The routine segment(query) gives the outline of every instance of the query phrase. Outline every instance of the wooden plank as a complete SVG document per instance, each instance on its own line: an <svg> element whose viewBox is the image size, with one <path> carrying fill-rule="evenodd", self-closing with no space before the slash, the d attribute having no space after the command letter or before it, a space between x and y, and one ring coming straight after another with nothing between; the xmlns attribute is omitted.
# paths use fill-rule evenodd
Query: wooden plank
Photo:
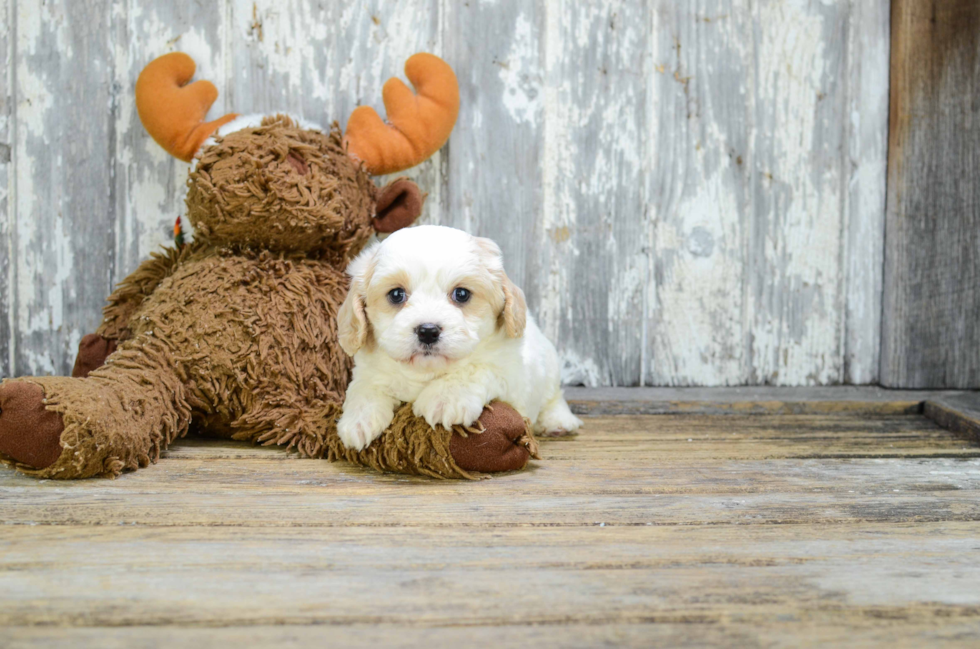
<svg viewBox="0 0 980 649"><path fill-rule="evenodd" d="M442 30L446 57L452 62L459 78L461 99L460 114L448 149L446 177L446 212L438 222L493 239L501 246L508 276L524 290L530 312L538 313L547 293L541 265L541 244L552 249L560 244L541 231L543 166L545 66L544 53L546 3L507 0L497 3L443 3L446 13Z"/></svg>
<svg viewBox="0 0 980 649"><path fill-rule="evenodd" d="M12 374L11 321L11 246L13 242L11 225L14 217L14 199L13 146L14 127L13 122L15 103L13 94L14 38L12 30L15 8L15 0L4 0L0 5L0 14L3 18L0 22L0 376L6 377Z"/></svg>
<svg viewBox="0 0 980 649"><path fill-rule="evenodd" d="M879 99L861 103L861 121L851 118L857 90L884 95L883 84L870 83L880 62L886 0L865 3L658 3L653 28L650 139L647 191L652 223L650 249L652 258L648 385L827 384L845 380L845 365L854 366L854 380L871 381L877 335L875 309L880 273L874 269L875 225L874 207L882 193L883 143L874 140L887 116L887 104ZM848 250L846 233L871 238Z"/></svg>
<svg viewBox="0 0 980 649"><path fill-rule="evenodd" d="M724 414L728 413L783 414L832 414L836 412L843 415L872 414L880 415L919 413L925 400L959 396L967 393L955 391L898 391L869 386L765 387L758 386L726 388L585 388L569 387L564 390L565 396L576 413L594 415L635 414Z"/></svg>
<svg viewBox="0 0 980 649"><path fill-rule="evenodd" d="M980 105L975 100L980 88L980 6L972 0L894 0L892 7L892 36L887 218L881 364L881 382L891 387L980 387L980 325L976 316L980 309L980 190L976 181L980 168L976 153L980 146Z"/></svg>
<svg viewBox="0 0 980 649"><path fill-rule="evenodd" d="M925 402L923 414L944 428L980 446L980 396L976 393L966 393L964 394L936 397Z"/></svg>
<svg viewBox="0 0 980 649"><path fill-rule="evenodd" d="M636 461L644 468L655 464L683 462L687 460L869 457L888 458L943 456L974 457L980 450L923 417L887 416L863 417L857 422L851 417L831 415L783 416L748 416L744 415L700 416L678 415L589 417L580 437L542 440L545 465L554 460L615 460L626 465ZM175 443L167 453L167 458L205 459L210 458L282 460L297 457L284 451L232 442L189 438Z"/></svg>
<svg viewBox="0 0 980 649"><path fill-rule="evenodd" d="M850 423L843 417L659 417L595 418L579 439L544 444L545 460L527 471L473 485L378 475L362 469L319 461L284 461L281 451L237 460L214 461L221 453L212 445L205 454L188 454L179 447L158 465L115 481L41 482L9 472L0 475L0 497L6 503L2 517L6 523L71 524L210 525L216 521L233 526L423 526L468 527L630 525L795 524L862 520L879 521L980 520L976 475L980 448L970 447L921 417L866 419ZM853 457L845 463L827 458Z"/></svg>
<svg viewBox="0 0 980 649"><path fill-rule="evenodd" d="M974 621L980 617L980 597L972 587L980 573L971 556L978 524L946 523L915 526L867 524L849 526L612 528L474 530L414 529L249 530L216 527L155 530L124 527L78 527L52 536L50 528L0 527L4 550L0 558L0 624L77 626L326 624L330 625L397 624L412 627L516 625L617 624L652 622L763 623L779 616L796 622L864 626L883 616L920 624Z"/></svg>
<svg viewBox="0 0 980 649"><path fill-rule="evenodd" d="M255 626L208 628L168 627L75 628L7 627L3 636L10 649L63 646L81 649L120 649L183 646L246 646L260 648L304 647L321 643L329 636L331 642L350 647L391 647L396 649L423 646L529 646L547 648L591 648L601 646L648 648L652 645L678 647L732 646L749 647L784 646L806 646L973 647L980 639L975 617L943 608L933 609L928 613L915 610L916 620L888 618L889 615L908 616L905 610L859 609L853 613L823 614L816 621L812 612L804 623L789 614L787 619L768 618L760 623L689 616L684 618L661 616L657 622L597 624L571 622L559 625L508 625L423 628L386 624L338 626Z"/></svg>
<svg viewBox="0 0 980 649"><path fill-rule="evenodd" d="M979 568L972 557L980 527L980 449L967 447L923 416L846 417L838 415L591 417L579 438L543 442L545 460L522 472L472 484L393 476L223 441L185 442L156 465L116 480L39 481L6 470L0 474L0 616L5 646L101 646L247 642L259 646L309 643L324 638L350 645L408 646L412 643L519 643L548 646L737 644L747 646L795 645L802 636L824 644L975 643L980 630ZM868 449L894 455L842 460L825 456ZM951 457L914 457L945 449ZM815 451L825 457L797 458Z"/></svg>
<svg viewBox="0 0 980 649"><path fill-rule="evenodd" d="M751 215L751 191L746 165L752 122L746 97L750 93L749 60L752 48L741 35L753 27L752 9L745 3L686 3L655 2L651 68L646 75L650 85L648 168L644 186L651 224L646 234L650 268L646 316L648 332L643 385L729 385L749 382L751 359L744 358L747 332L745 283L750 269L744 256L744 223Z"/></svg>
<svg viewBox="0 0 980 649"><path fill-rule="evenodd" d="M58 526L71 525L213 526L252 527L305 527L332 528L356 526L413 528L421 526L468 529L498 529L516 526L538 527L623 526L786 525L873 522L919 523L945 521L980 522L980 505L976 489L928 492L812 494L799 493L673 494L550 495L546 494L511 495L494 502L474 491L421 500L418 493L390 493L377 490L364 496L310 489L298 493L241 485L238 491L194 493L173 484L166 490L158 483L142 490L135 479L129 480L130 490L109 500L100 493L86 493L88 488L38 490L25 499L22 486L0 490L6 502L4 516L6 524Z"/></svg>
<svg viewBox="0 0 980 649"><path fill-rule="evenodd" d="M587 384L793 384L873 381L877 345L883 87L875 82L885 52L886 2L787 5L708 2L690 6L673 3L447 3L436 0L338 5L305 0L211 3L151 7L135 1L37 5L6 0L9 14L24 24L17 32L19 102L25 115L8 178L9 219L6 290L0 285L0 319L13 325L0 339L19 365L4 372L67 372L79 337L97 323L104 294L161 243L169 242L171 222L182 210L186 165L168 157L144 134L131 99L135 77L149 59L168 50L188 51L221 92L213 113L289 110L326 125L365 102L380 108L380 88L413 51L442 53L459 72L463 94L461 120L449 147L410 173L430 195L423 222L459 225L501 241L510 270L561 351L566 381Z"/></svg>
<svg viewBox="0 0 980 649"><path fill-rule="evenodd" d="M847 145L846 94L845 35L852 3L810 3L775 5L755 4L752 26L765 31L752 45L752 69L747 76L751 95L746 102L749 124L756 128L744 153L734 144L732 156L744 155L750 206L744 222L746 281L743 286L746 343L743 359L749 369L748 383L799 385L839 382L843 377L843 322L844 276L840 252L845 224L842 195L851 179L841 152Z"/></svg>
<svg viewBox="0 0 980 649"><path fill-rule="evenodd" d="M213 112L290 110L326 125L365 102L380 107L380 87L418 49L442 53L459 72L464 97L459 127L448 148L410 173L430 195L423 222L454 224L500 240L510 269L561 350L566 381L590 384L793 384L873 381L876 363L880 247L881 135L885 108L879 70L885 53L886 1L789 6L709 2L690 7L666 3L446 3L435 0L337 5L306 0L213 3L149 7L137 2L35 5L7 0L8 13L24 23L13 50L24 122L12 147L7 196L11 227L0 231L8 271L0 279L0 328L1 344L18 364L3 373L67 372L79 336L94 327L107 289L168 238L173 219L181 212L187 166L162 153L142 131L131 98L135 77L149 59L168 50L186 50L222 92Z"/></svg>
<svg viewBox="0 0 980 649"><path fill-rule="evenodd" d="M845 131L844 172L848 180L843 196L846 246L844 252L845 289L843 382L853 384L877 383L880 360L882 296L888 129L888 72L889 68L890 0L850 2L850 13L842 46L846 48L843 60L846 100L841 112Z"/></svg>
<svg viewBox="0 0 980 649"><path fill-rule="evenodd" d="M14 374L69 374L81 336L94 330L101 318L101 308L110 287L114 245L112 188L113 107L113 49L107 36L111 27L110 7L104 3L60 2L18 2L15 11L15 99L16 103L14 248L10 260L11 279L14 283Z"/></svg>
<svg viewBox="0 0 980 649"><path fill-rule="evenodd" d="M903 493L908 494L977 490L980 486L977 457L931 458L927 463L918 458L857 458L845 460L826 458L763 460L756 458L710 459L702 456L624 459L570 457L559 454L548 458L527 478L509 477L491 480L472 490L455 482L434 482L394 475L382 475L312 460L252 459L244 463L211 456L176 456L148 470L152 475L110 483L94 482L81 487L45 483L44 492L52 497L95 499L156 491L180 497L189 492L208 490L218 494L233 494L238 490L279 493L284 497L318 495L327 498L340 491L346 496L388 495L451 498L467 495L488 499L541 495L546 497L648 495L653 496L682 495L807 494L817 491L829 496L860 493L866 495ZM37 483L7 470L0 475L0 485L12 499L37 492Z"/></svg>
<svg viewBox="0 0 980 649"><path fill-rule="evenodd" d="M134 99L136 79L146 64L155 58L171 51L182 51L193 58L197 66L195 79L207 79L217 86L220 93L210 113L213 119L235 109L229 104L226 80L226 55L223 40L226 33L225 8L222 3L150 3L128 0L114 5L111 39L115 44L125 44L114 49L114 82L117 90L112 108L115 132L113 198L115 209L114 236L115 254L112 270L112 283L120 282L156 249L172 243L174 220L185 212L186 181L190 165L171 156L158 146L142 126L137 113ZM190 232L191 227L184 218L183 223Z"/></svg>
<svg viewBox="0 0 980 649"><path fill-rule="evenodd" d="M789 402L872 402L876 403L895 402L921 402L928 399L965 394L969 392L956 390L892 390L874 386L819 386L799 387L765 386L715 387L676 387L634 388L612 387L586 388L570 386L564 389L564 396L570 401L684 401L725 402L754 401Z"/></svg>
<svg viewBox="0 0 980 649"><path fill-rule="evenodd" d="M609 0L594 3L568 2L551 4L545 13L545 80L543 107L542 209L532 244L540 260L532 271L539 286L532 293L541 298L537 306L545 334L557 344L563 362L562 377L565 383L591 385L634 385L639 381L642 350L644 290L647 280L646 236L647 222L642 189L637 181L645 171L648 97L643 83L650 38L651 5L644 3L626 3Z"/></svg>

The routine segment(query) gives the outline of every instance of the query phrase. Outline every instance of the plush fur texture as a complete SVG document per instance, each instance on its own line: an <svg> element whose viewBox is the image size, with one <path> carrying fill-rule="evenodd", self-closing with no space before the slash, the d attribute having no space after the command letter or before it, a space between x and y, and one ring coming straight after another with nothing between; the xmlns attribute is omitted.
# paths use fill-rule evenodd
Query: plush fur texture
<svg viewBox="0 0 980 649"><path fill-rule="evenodd" d="M364 448L386 429L398 404L412 402L414 413L432 426L470 425L479 417L486 402L500 398L534 423L535 431L551 435L573 433L582 423L571 413L561 394L558 358L554 346L527 315L523 292L505 275L500 248L492 240L474 237L460 230L438 226L423 226L399 231L362 253L350 266L352 288L340 312L340 340L346 352L354 356L355 366L338 429L341 439L354 448Z"/></svg>
<svg viewBox="0 0 980 649"><path fill-rule="evenodd" d="M389 174L415 166L433 154L448 140L459 112L459 89L455 74L448 64L432 54L420 53L410 56L405 65L405 74L418 92L414 93L401 81L393 77L384 84L383 96L388 118L384 120L369 106L359 106L350 115L345 136L351 155L364 163L371 173L379 175Z"/></svg>
<svg viewBox="0 0 980 649"><path fill-rule="evenodd" d="M377 198L377 190L370 177L345 154L336 124L328 135L299 127L287 116L263 119L262 125L231 133L204 150L189 179L187 214L197 237L218 244L283 251L316 252L321 259L342 267L354 251L359 250L373 233L371 222Z"/></svg>
<svg viewBox="0 0 980 649"><path fill-rule="evenodd" d="M0 413L0 458L38 477L71 478L114 475L153 463L170 442L193 429L204 434L293 448L305 456L344 459L380 469L447 477L473 477L472 470L457 464L451 454L452 433L448 429L433 430L407 413L378 445L360 453L344 448L335 431L352 365L338 344L337 313L349 285L344 269L372 236L379 193L365 169L347 155L336 127L328 133L304 129L282 114L217 138L203 150L188 180L187 215L195 229L195 241L180 250L169 249L148 259L111 294L98 333L105 345L87 338L89 357L105 349L105 365L86 356L76 377L24 377L0 386L0 401L11 406ZM24 443L31 426L19 424L18 414L61 415L60 455L48 466L31 466L11 455L26 447L39 458L47 453ZM494 439L503 442L511 468L521 468L533 452L533 437L512 425ZM410 201L400 200L400 223L414 219L422 204L416 187ZM415 184L402 180L394 194L411 194ZM16 387L24 382L41 387L41 392Z"/></svg>

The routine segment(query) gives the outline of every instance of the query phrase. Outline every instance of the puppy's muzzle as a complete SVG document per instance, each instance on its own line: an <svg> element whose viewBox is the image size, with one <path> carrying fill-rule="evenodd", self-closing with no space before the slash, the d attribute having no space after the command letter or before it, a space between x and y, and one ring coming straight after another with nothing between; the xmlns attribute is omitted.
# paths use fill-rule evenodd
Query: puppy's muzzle
<svg viewBox="0 0 980 649"><path fill-rule="evenodd" d="M418 326L415 330L416 335L420 343L427 346L434 345L439 339L441 331L441 327L438 325L430 323L426 323Z"/></svg>

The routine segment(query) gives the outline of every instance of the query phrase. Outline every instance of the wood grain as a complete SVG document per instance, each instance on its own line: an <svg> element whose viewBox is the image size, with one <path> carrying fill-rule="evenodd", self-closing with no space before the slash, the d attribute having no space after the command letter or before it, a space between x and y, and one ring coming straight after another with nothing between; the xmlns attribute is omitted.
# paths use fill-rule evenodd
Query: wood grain
<svg viewBox="0 0 980 649"><path fill-rule="evenodd" d="M508 276L523 289L530 304L539 305L545 297L543 284L535 280L548 271L542 265L541 245L550 248L551 242L541 243L548 235L542 231L543 184L545 62L544 58L546 2L509 0L493 4L472 2L445 3L444 55L454 61L461 92L460 114L445 156L447 167L444 175L446 211L437 219L430 213L430 222L464 229L476 235L491 237L501 246Z"/></svg>
<svg viewBox="0 0 980 649"><path fill-rule="evenodd" d="M0 4L0 45L0 376L10 376L12 371L11 346L11 274L12 216L14 212L12 198L15 177L13 171L14 98L13 94L14 36L11 27L13 23L15 4L13 0L3 0Z"/></svg>
<svg viewBox="0 0 980 649"><path fill-rule="evenodd" d="M318 461L295 461L284 453L220 442L177 445L159 465L117 481L45 482L40 489L36 481L13 473L0 474L0 497L5 503L4 520L17 523L98 525L120 520L139 525L206 525L217 519L230 526L409 526L476 527L614 525L692 525L885 521L980 520L975 474L980 451L923 417L728 416L625 416L587 419L587 432L575 439L547 442L541 450L546 460L528 471L470 485L393 476L378 477L369 471ZM920 462L932 462L928 471L940 471L938 480L920 469ZM340 488L345 498L330 498ZM238 462L249 463L244 474Z"/></svg>
<svg viewBox="0 0 980 649"><path fill-rule="evenodd" d="M837 3L660 2L654 15L650 105L651 171L646 185L652 225L648 232L653 274L650 284L648 385L815 385L847 381L874 382L880 271L875 262L875 240L880 240L884 185L885 58L888 20L882 18L887 2ZM859 238L848 249L848 234Z"/></svg>
<svg viewBox="0 0 980 649"><path fill-rule="evenodd" d="M863 532L858 526L792 527L775 535L772 527L721 530L717 528L601 528L487 531L467 531L465 544L453 533L438 529L260 530L181 528L160 530L78 527L54 539L45 528L6 528L0 532L6 548L0 570L5 588L0 595L0 625L115 626L126 625L210 626L219 619L226 625L320 624L335 627L398 624L416 628L479 625L564 625L573 620L595 626L653 621L725 624L725 619L760 623L779 615L854 622L886 612L903 614L922 624L945 610L947 617L976 616L980 598L966 587L968 580L980 578L980 570L969 556L976 525L946 523L907 530L871 524ZM95 574L110 587L96 599L61 597L65 591L84 593ZM879 582L871 587L862 580L871 573ZM383 606L373 597L385 592Z"/></svg>
<svg viewBox="0 0 980 649"><path fill-rule="evenodd" d="M748 648L778 646L808 646L971 647L980 639L975 620L969 613L949 618L947 608L914 609L914 622L908 609L854 608L852 613L837 611L849 624L834 626L834 613L819 615L806 611L807 627L803 633L795 611L782 612L783 619L766 618L765 622L708 618L703 615L662 615L654 622L596 624L589 623L509 625L420 628L405 625L383 624L340 626L255 626L208 628L180 627L65 628L51 627L15 627L4 630L10 649L61 646L83 649L130 649L134 647L198 646L275 648L316 645L326 638L350 647L487 646L496 645L591 649L598 646L634 647L645 649L653 645L676 647L736 646Z"/></svg>
<svg viewBox="0 0 980 649"><path fill-rule="evenodd" d="M51 4L4 0L11 19L7 81L16 96L0 134L12 146L6 181L7 217L0 229L0 342L1 374L68 373L78 339L96 324L108 288L169 237L174 219L182 212L187 165L167 157L141 129L132 100L134 80L148 60L168 51L185 50L198 62L198 77L213 80L221 93L212 113L288 110L320 124L343 123L357 104L381 107L380 88L416 50L444 55L459 73L463 102L457 130L443 151L409 173L429 195L422 222L455 225L500 241L508 270L525 290L532 311L559 348L566 382L590 385L818 385L877 380L886 114L887 0L827 3L751 3L746 0L550 2L406 0L398 3L247 0L176 4L105 0Z"/></svg>
<svg viewBox="0 0 980 649"><path fill-rule="evenodd" d="M891 121L889 147L887 220L881 366L881 383L894 387L980 387L980 327L977 316L980 306L980 189L976 181L980 171L980 106L975 99L980 91L980 5L971 0L898 0L892 6Z"/></svg>
<svg viewBox="0 0 980 649"><path fill-rule="evenodd" d="M924 405L923 414L944 428L951 431L972 443L980 445L980 394L974 393L964 393L949 395L939 395L926 401Z"/></svg>
<svg viewBox="0 0 980 649"><path fill-rule="evenodd" d="M973 557L980 526L980 452L922 416L813 415L684 415L589 417L580 437L542 443L545 459L524 472L473 483L391 476L227 441L184 441L153 467L114 480L38 481L5 470L0 473L0 635L3 646L161 646L181 643L283 647L325 641L347 645L488 644L511 643L532 646L648 646L659 641L673 646L872 645L975 645L980 630L979 570Z"/></svg>
<svg viewBox="0 0 980 649"><path fill-rule="evenodd" d="M843 382L851 384L877 383L880 360L884 244L884 209L886 198L888 123L882 116L888 116L888 80L890 45L890 2L853 2L842 45L846 48L843 57L846 102L843 109L847 124L844 166L848 180L843 197L846 247L844 251L845 305L844 320L844 365Z"/></svg>
<svg viewBox="0 0 980 649"><path fill-rule="evenodd" d="M544 93L543 209L535 243L542 262L535 281L541 282L541 302L535 305L549 338L557 342L563 357L562 379L568 383L588 386L639 382L643 348L644 291L647 281L646 236L649 225L641 179L648 168L646 139L649 100L643 80L649 72L650 24L653 7L648 3L603 2L599 3L563 2L551 4L545 18L545 60L547 84Z"/></svg>
<svg viewBox="0 0 980 649"><path fill-rule="evenodd" d="M854 394L840 393L841 388L824 388L826 396L814 391L822 389L784 388L785 393L773 388L736 388L729 391L723 388L619 388L597 389L570 388L565 390L565 396L574 413L592 415L645 414L702 414L706 415L729 414L804 414L879 415L915 414L922 413L924 400L939 395L919 394L887 394L872 388L856 388Z"/></svg>
<svg viewBox="0 0 980 649"><path fill-rule="evenodd" d="M107 4L94 2L17 3L14 24L16 34L14 79L15 118L15 179L14 244L10 259L14 285L12 342L15 372L64 373L71 368L81 335L94 330L101 318L99 307L112 286L112 256L115 240L111 185L113 150L113 50L110 44L111 10Z"/></svg>

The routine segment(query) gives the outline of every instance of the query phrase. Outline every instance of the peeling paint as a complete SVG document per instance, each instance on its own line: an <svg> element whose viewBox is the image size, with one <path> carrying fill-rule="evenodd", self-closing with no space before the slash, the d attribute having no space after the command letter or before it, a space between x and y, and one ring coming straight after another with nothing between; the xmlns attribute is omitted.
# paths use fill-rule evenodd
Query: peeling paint
<svg viewBox="0 0 980 649"><path fill-rule="evenodd" d="M560 349L565 380L585 384L710 385L835 383L875 381L878 361L888 53L888 3L706 1L692 7L667 0L521 3L415 0L399 3L322 3L309 0L226 0L182 6L152 5L126 0L97 15L82 5L19 3L16 13L16 54L5 78L16 78L12 118L0 113L0 148L10 142L9 184L0 190L11 211L0 237L10 256L6 302L14 332L8 352L17 373L68 372L77 340L97 322L105 293L159 245L169 243L172 221L182 212L187 166L163 153L142 130L132 100L133 85L145 62L166 51L184 50L198 62L198 77L212 80L220 92L211 114L286 110L322 124L344 121L357 104L383 111L381 87L416 50L442 54L456 67L464 100L459 121L449 145L409 174L429 195L421 222L460 226L501 242L509 273L521 283L542 328Z"/></svg>

